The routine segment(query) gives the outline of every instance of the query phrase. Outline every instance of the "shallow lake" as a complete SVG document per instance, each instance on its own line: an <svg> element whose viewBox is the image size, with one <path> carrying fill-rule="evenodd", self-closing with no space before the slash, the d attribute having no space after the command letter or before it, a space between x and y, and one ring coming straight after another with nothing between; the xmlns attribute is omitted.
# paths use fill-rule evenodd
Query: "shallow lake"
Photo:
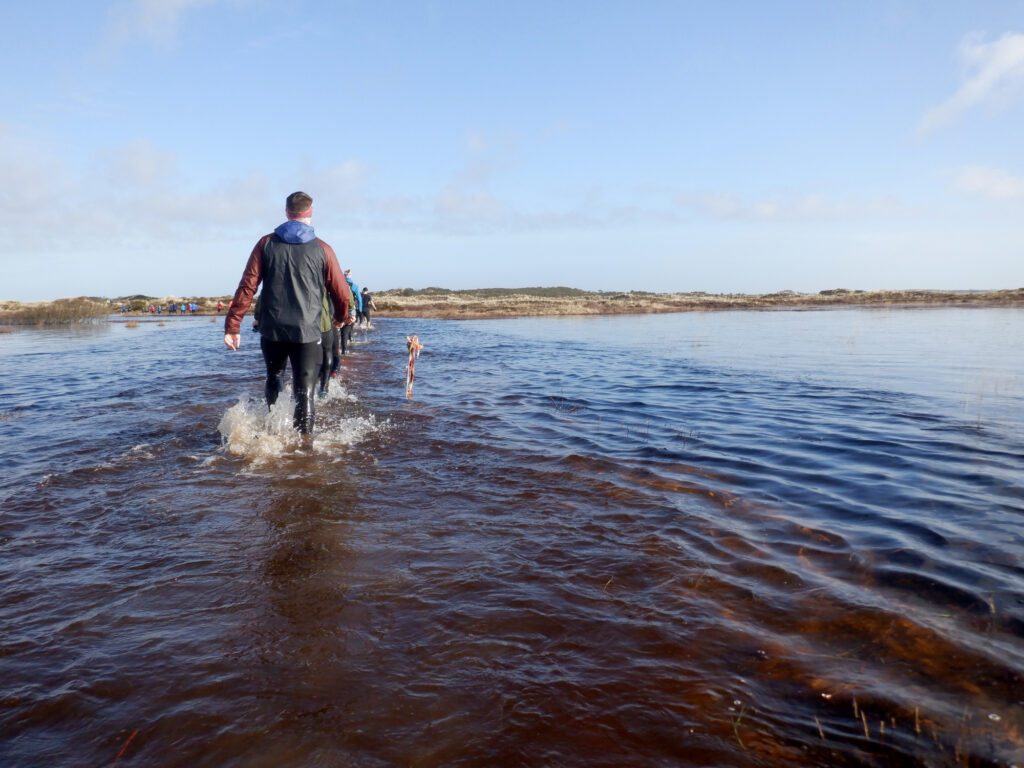
<svg viewBox="0 0 1024 768"><path fill-rule="evenodd" d="M382 318L358 334L340 381L318 405L316 436L310 446L291 431L288 403L266 411L258 337L246 330L238 353L223 349L220 320L182 318L0 333L0 765L241 766L683 766L1024 765L1024 309L956 309L705 312L650 316L449 321ZM406 334L424 343L411 400L405 399Z"/></svg>

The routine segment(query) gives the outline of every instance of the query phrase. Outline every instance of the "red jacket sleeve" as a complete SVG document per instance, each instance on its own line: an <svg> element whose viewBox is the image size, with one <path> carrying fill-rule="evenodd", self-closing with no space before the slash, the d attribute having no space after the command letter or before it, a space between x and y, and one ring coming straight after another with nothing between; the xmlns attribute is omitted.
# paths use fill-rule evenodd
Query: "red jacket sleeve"
<svg viewBox="0 0 1024 768"><path fill-rule="evenodd" d="M331 297L334 309L334 321L340 324L345 322L348 318L350 289L345 279L334 251L328 244L320 240L325 252L325 280L328 293Z"/></svg>
<svg viewBox="0 0 1024 768"><path fill-rule="evenodd" d="M263 247L270 235L266 235L259 240L251 253L225 318L225 334L239 334L242 319L250 305L262 279L262 265Z"/></svg>

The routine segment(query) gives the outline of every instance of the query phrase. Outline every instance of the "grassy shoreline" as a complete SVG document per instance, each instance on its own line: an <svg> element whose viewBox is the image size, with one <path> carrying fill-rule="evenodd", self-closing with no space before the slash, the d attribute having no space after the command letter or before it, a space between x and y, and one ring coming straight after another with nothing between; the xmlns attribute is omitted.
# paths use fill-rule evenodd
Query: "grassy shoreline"
<svg viewBox="0 0 1024 768"><path fill-rule="evenodd" d="M422 291L388 291L373 295L378 316L450 318L487 318L529 316L643 314L695 311L801 309L855 306L901 308L933 306L1024 306L1024 288L1011 290L975 291L890 290L860 291L836 289L813 294L803 294L790 291L768 294L657 293L640 292L618 293L600 293L560 289L566 294L558 295L551 292L559 289L502 289L471 291L448 291L441 289L426 289Z"/></svg>
<svg viewBox="0 0 1024 768"><path fill-rule="evenodd" d="M978 307L1024 306L1024 288L986 291L884 290L871 291L835 289L809 294L786 291L768 294L655 293L635 291L627 293L591 292L568 288L485 289L456 291L439 288L397 289L373 294L377 317L405 317L475 319L533 316L644 314L694 311L800 309L851 307L912 308L945 306ZM231 296L177 298L133 296L114 299L88 297L29 303L0 300L0 325L50 325L117 316L151 316L147 306L195 302L199 309L195 314L209 316L223 315L215 306L220 302L226 307L230 302ZM182 316L163 312L161 318ZM129 306L128 313L121 313L121 305Z"/></svg>

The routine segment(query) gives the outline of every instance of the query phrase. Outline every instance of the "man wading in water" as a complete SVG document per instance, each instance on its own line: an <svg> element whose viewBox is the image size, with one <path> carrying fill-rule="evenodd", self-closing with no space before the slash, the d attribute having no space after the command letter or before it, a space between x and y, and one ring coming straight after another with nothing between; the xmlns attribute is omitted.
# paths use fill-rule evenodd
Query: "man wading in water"
<svg viewBox="0 0 1024 768"><path fill-rule="evenodd" d="M338 328L348 322L349 290L333 249L315 235L311 222L313 207L312 197L303 192L295 192L288 196L286 203L287 221L258 241L250 256L226 316L224 342L229 349L236 350L240 347L240 324L261 282L263 286L256 319L261 337L261 347L267 370L265 393L268 406L272 406L280 394L282 377L286 363L291 362L295 400L294 427L304 434L313 433L315 389L322 358L320 320L324 291L329 295L333 308L333 321Z"/></svg>

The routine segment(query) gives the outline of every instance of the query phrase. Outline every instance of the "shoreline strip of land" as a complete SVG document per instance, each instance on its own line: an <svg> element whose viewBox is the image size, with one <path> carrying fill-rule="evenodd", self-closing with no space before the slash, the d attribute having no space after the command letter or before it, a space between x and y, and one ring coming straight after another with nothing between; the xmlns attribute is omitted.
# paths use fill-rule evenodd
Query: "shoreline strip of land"
<svg viewBox="0 0 1024 768"><path fill-rule="evenodd" d="M478 319L531 316L612 315L734 310L790 310L857 307L914 308L949 306L989 307L1024 306L1024 288L1011 290L975 291L889 290L863 291L837 289L808 294L786 291L769 294L653 293L644 292L612 293L581 292L575 295L549 296L513 291L440 291L433 293L422 291L408 295L392 292L374 296L378 316L456 319Z"/></svg>
<svg viewBox="0 0 1024 768"><path fill-rule="evenodd" d="M881 308L970 307L1024 307L1024 289L947 291L939 290L863 290L833 289L811 294L787 291L765 294L659 293L637 291L625 292L592 292L568 288L539 288L456 290L431 288L423 289L398 289L374 293L375 317L405 317L451 319L482 319L541 316L588 316L734 310L805 310L851 307ZM165 319L181 316L222 316L232 297L147 297L138 295L113 299L88 297L41 302L0 301L0 324L51 324L119 315L123 317L157 316ZM154 308L196 303L196 312L175 313L150 311Z"/></svg>

